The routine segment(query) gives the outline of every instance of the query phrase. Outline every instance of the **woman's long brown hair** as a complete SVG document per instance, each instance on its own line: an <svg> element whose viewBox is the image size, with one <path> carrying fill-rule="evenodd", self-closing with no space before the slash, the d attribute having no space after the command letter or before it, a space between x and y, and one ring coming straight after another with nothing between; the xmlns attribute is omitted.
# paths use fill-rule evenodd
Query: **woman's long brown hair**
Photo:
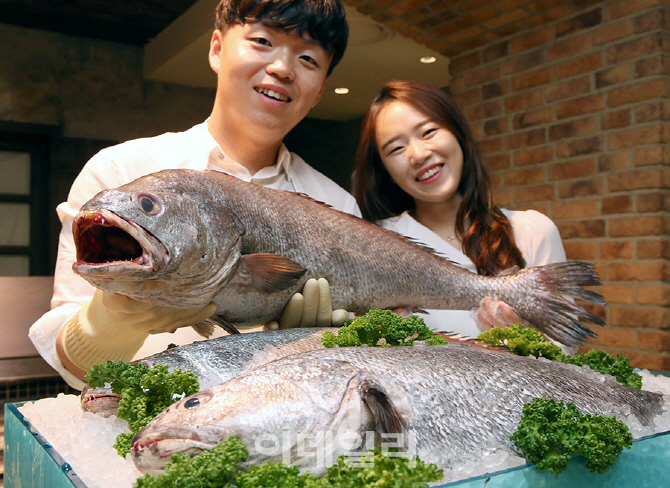
<svg viewBox="0 0 670 488"><path fill-rule="evenodd" d="M456 232L463 242L463 251L474 263L479 274L491 276L514 266L525 267L525 260L515 243L513 231L510 222L492 202L489 185L489 176L484 159L472 135L465 117L454 101L443 91L430 85L412 81L395 81L386 84L370 106L363 120L361 138L357 153L355 170L352 179L353 194L357 201L365 220L376 223L384 219L398 215L407 210L415 210L415 200L395 183L382 163L376 140L376 123L381 109L389 103L396 101L406 104L447 129L456 137L464 155L463 169L458 191L463 197L457 213Z"/></svg>

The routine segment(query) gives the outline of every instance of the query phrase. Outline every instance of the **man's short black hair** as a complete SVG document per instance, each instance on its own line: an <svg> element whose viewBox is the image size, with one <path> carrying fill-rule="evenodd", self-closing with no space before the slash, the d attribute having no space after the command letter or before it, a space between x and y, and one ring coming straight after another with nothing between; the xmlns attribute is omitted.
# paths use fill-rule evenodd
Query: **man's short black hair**
<svg viewBox="0 0 670 488"><path fill-rule="evenodd" d="M301 36L307 34L332 56L327 75L329 75L341 59L347 46L348 34L348 27L345 17L345 10L340 0L222 0L216 8L216 29L225 32L228 27L247 23L260 22L269 27L294 32Z"/></svg>

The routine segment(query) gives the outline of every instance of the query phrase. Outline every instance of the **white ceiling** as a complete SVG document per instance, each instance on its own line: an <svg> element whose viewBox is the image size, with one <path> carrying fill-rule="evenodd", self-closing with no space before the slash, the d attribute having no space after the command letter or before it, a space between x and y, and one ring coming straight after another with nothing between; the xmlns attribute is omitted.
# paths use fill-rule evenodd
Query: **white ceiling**
<svg viewBox="0 0 670 488"><path fill-rule="evenodd" d="M407 79L420 80L442 88L449 83L448 58L410 39L405 38L351 8L346 7L350 33L348 48L342 60L330 77L320 103L309 112L310 117L335 120L347 120L361 116L371 100L385 82L395 79ZM216 77L209 66L207 54L214 23L214 10L219 0L200 0L147 44L144 51L144 76L149 79L198 87L216 88ZM422 64L419 59L425 56L433 56L437 60L431 64ZM338 87L347 87L350 92L345 95L338 95L333 90Z"/></svg>

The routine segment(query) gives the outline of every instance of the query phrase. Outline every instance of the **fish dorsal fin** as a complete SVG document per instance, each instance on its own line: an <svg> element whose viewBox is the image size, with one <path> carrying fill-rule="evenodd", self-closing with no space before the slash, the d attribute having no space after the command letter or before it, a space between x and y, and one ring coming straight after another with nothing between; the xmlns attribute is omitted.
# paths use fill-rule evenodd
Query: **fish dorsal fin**
<svg viewBox="0 0 670 488"><path fill-rule="evenodd" d="M269 253L256 253L242 256L243 263L251 279L250 285L255 286L269 293L275 292L289 288L293 286L297 283L307 270L299 264L283 256Z"/></svg>
<svg viewBox="0 0 670 488"><path fill-rule="evenodd" d="M379 433L402 433L406 423L397 410L394 404L381 387L369 382L363 382L360 387L361 389L361 397L373 415L375 423L375 431Z"/></svg>

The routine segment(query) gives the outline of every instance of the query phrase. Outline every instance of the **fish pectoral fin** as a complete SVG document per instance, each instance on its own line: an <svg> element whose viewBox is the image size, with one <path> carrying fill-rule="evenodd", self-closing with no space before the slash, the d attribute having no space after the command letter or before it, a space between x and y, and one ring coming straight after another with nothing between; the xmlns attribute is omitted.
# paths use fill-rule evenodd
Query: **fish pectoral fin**
<svg viewBox="0 0 670 488"><path fill-rule="evenodd" d="M240 334L239 330L231 323L224 319L222 315L214 315L208 320L213 324L218 326L222 328L231 335L236 334Z"/></svg>
<svg viewBox="0 0 670 488"><path fill-rule="evenodd" d="M363 382L360 387L361 389L361 397L373 415L375 423L375 431L379 433L402 433L407 424L397 410L391 399L387 395L382 388L369 382Z"/></svg>
<svg viewBox="0 0 670 488"><path fill-rule="evenodd" d="M260 288L268 293L284 290L293 287L301 278L307 270L299 264L283 256L269 253L257 253L242 255L242 262L251 279L250 285Z"/></svg>
<svg viewBox="0 0 670 488"><path fill-rule="evenodd" d="M206 320L192 326L193 330L201 336L207 339L210 338L214 331L214 326L211 320Z"/></svg>

